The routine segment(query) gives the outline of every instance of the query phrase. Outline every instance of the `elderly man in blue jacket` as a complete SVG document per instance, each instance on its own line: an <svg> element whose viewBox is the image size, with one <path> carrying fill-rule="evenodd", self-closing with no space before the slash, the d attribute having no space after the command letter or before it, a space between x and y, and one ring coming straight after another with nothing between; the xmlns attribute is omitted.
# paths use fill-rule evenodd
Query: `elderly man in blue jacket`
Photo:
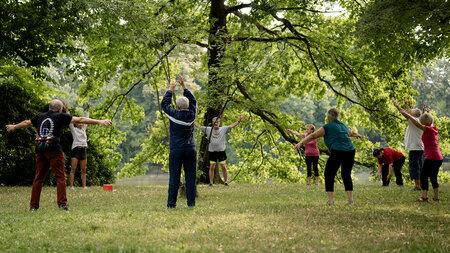
<svg viewBox="0 0 450 253"><path fill-rule="evenodd" d="M176 110L170 106L173 94L176 85L175 81L171 83L169 89L165 94L161 102L161 106L170 121L170 143L169 166L169 171L170 175L169 184L167 208L176 208L177 195L180 183L181 167L183 166L185 172L187 203L188 207L195 207L196 179L196 166L197 158L196 143L194 137L194 124L196 116L196 111L197 103L195 97L185 86L183 77L179 75L179 83L184 91L183 96L175 99Z"/></svg>

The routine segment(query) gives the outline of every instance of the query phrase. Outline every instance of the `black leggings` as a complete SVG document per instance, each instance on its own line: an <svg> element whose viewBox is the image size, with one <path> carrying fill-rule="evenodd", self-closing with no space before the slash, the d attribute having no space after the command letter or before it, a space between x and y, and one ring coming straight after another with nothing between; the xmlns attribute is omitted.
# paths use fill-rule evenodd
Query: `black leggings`
<svg viewBox="0 0 450 253"><path fill-rule="evenodd" d="M334 192L334 179L339 168L341 165L341 175L344 183L345 191L353 191L353 186L351 176L351 171L354 163L355 151L356 150L348 151L331 150L331 153L327 161L325 169L325 184L327 192Z"/></svg>
<svg viewBox="0 0 450 253"><path fill-rule="evenodd" d="M437 177L439 170L439 169L443 162L443 160L437 160L425 159L421 172L421 186L423 190L427 190L427 192L429 188L428 179L429 176L433 189L439 188L439 185L437 181Z"/></svg>
<svg viewBox="0 0 450 253"><path fill-rule="evenodd" d="M403 166L405 161L405 157L403 155L401 158L393 162L393 167L394 173L396 177L396 184L400 186L403 185L402 173L401 170ZM383 164L382 169L382 178L383 186L388 186L390 181L387 180L387 176L389 172L389 165L387 164Z"/></svg>
<svg viewBox="0 0 450 253"><path fill-rule="evenodd" d="M307 167L307 177L311 177L312 175L312 167L314 171L314 174L317 178L319 175L318 168L318 164L319 156L306 156L305 159Z"/></svg>

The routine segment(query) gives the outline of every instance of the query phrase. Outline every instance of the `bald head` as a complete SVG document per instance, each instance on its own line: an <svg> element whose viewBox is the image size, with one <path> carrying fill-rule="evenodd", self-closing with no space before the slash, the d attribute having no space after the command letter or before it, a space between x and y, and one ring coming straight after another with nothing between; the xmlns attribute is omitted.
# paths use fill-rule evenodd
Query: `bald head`
<svg viewBox="0 0 450 253"><path fill-rule="evenodd" d="M62 111L63 105L63 104L60 100L54 99L56 100L52 100L49 105L49 110L52 111L58 112Z"/></svg>

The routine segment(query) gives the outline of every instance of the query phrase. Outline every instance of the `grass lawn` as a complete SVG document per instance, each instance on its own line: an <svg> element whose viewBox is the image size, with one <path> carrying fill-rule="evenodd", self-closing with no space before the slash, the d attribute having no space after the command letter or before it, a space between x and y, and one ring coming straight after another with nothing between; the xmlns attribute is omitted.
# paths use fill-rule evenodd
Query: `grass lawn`
<svg viewBox="0 0 450 253"><path fill-rule="evenodd" d="M41 197L41 208L35 212L28 212L31 187L0 187L0 252L172 252L177 251L188 252L300 252L309 251L368 252L450 252L450 185L440 185L441 203L415 203L420 194L411 190L412 186L399 187L392 185L386 188L376 185L354 185L355 206L347 206L345 194L342 185L336 186L336 206L325 206L326 194L323 186L310 186L294 184L274 184L262 185L232 184L228 187L220 185L210 187L202 185L198 186L199 196L195 209L187 209L185 199L179 199L177 209L166 211L167 186L118 186L114 192L105 192L99 187L84 189L67 190L71 212L59 211L56 205L56 187L44 187Z"/></svg>

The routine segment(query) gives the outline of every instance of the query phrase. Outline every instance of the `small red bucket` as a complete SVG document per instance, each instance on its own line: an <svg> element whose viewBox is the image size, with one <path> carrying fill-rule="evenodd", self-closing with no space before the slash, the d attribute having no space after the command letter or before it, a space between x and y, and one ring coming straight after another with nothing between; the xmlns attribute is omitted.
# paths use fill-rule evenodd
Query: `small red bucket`
<svg viewBox="0 0 450 253"><path fill-rule="evenodd" d="M113 185L103 185L103 190L106 191L112 191L113 189Z"/></svg>

